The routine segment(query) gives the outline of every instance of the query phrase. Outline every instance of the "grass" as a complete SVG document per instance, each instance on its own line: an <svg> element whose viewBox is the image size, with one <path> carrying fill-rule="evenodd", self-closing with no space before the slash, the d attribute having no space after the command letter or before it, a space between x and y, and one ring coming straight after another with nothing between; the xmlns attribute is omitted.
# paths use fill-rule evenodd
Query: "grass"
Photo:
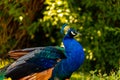
<svg viewBox="0 0 120 80"><path fill-rule="evenodd" d="M119 70L116 72L111 72L110 75L104 74L102 75L101 73L97 74L96 75L97 70L95 71L90 71L90 73L80 73L82 72L78 73L73 73L73 75L72 75L70 80L120 80L120 70Z"/></svg>

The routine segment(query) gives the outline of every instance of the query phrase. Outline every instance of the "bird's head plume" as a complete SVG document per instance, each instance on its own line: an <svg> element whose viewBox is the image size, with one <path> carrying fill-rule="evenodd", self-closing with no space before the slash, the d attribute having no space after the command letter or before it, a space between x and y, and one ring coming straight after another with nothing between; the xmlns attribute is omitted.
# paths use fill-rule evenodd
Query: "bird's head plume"
<svg viewBox="0 0 120 80"><path fill-rule="evenodd" d="M67 34L67 33L70 28L71 27L67 24L63 24L61 30L62 35L63 34Z"/></svg>
<svg viewBox="0 0 120 80"><path fill-rule="evenodd" d="M72 28L69 28L71 27L67 24L64 24L61 29L61 33L71 37L77 36L75 35L79 34L77 31Z"/></svg>

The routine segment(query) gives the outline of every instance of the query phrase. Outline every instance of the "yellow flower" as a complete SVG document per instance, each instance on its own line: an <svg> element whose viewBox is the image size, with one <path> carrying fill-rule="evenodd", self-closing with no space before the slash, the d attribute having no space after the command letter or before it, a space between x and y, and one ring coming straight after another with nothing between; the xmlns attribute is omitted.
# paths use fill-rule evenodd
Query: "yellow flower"
<svg viewBox="0 0 120 80"><path fill-rule="evenodd" d="M13 80L10 78L5 78L7 79L3 79L6 80Z"/></svg>

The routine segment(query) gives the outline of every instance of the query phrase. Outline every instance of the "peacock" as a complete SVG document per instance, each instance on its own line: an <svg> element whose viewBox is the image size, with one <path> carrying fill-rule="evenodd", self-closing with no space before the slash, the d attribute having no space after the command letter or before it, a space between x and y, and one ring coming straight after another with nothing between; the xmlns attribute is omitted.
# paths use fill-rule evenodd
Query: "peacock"
<svg viewBox="0 0 120 80"><path fill-rule="evenodd" d="M5 75L3 75L7 78L9 77L13 80L65 80L70 79L71 76L73 72L77 70L83 63L85 58L85 54L84 53L83 48L79 42L74 39L74 35L75 37L78 33L77 31L72 28L69 28L67 24L64 24L61 29L61 33L64 33L64 30L66 30L66 34L65 34L62 42L63 42L64 47L54 46L41 47L29 48L17 50L10 51L9 53L12 58L17 59L17 60L8 66L5 71Z"/></svg>

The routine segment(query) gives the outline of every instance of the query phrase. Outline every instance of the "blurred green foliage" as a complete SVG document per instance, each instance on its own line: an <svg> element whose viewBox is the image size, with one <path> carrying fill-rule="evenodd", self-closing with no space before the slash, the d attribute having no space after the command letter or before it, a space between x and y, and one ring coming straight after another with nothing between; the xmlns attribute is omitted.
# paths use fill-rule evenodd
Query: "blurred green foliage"
<svg viewBox="0 0 120 80"><path fill-rule="evenodd" d="M80 7L82 11L78 12L79 16L79 19L83 18L84 20L83 22L79 22L77 23L83 26L82 34L83 32L83 37L81 42L85 48L86 50L86 58L87 58L86 62L87 64L85 65L92 65L87 67L94 70L97 69L101 71L105 71L108 72L113 69L114 70L119 68L120 64L120 22L119 24L120 18L120 7L119 5L120 1L118 0L100 1L102 0L93 1L95 0L81 0L81 3L79 0L77 1L70 0L71 5L73 5L77 4L78 5L71 7L74 9ZM75 9L74 13L76 11L77 13L76 9Z"/></svg>
<svg viewBox="0 0 120 80"><path fill-rule="evenodd" d="M119 0L107 0L109 1L103 0L96 0L98 1L92 0L40 0L19 0L21 1L15 0L2 0L0 3L0 57L5 57L7 52L10 50L28 47L41 46L57 45L61 45L62 37L60 33L60 29L62 24L66 23L80 32L83 35L79 35L75 38L83 45L86 56L86 59L81 69L84 71L88 71L97 69L101 72L108 72L112 70L116 70L119 68L120 64L120 4L119 6L120 2Z"/></svg>

